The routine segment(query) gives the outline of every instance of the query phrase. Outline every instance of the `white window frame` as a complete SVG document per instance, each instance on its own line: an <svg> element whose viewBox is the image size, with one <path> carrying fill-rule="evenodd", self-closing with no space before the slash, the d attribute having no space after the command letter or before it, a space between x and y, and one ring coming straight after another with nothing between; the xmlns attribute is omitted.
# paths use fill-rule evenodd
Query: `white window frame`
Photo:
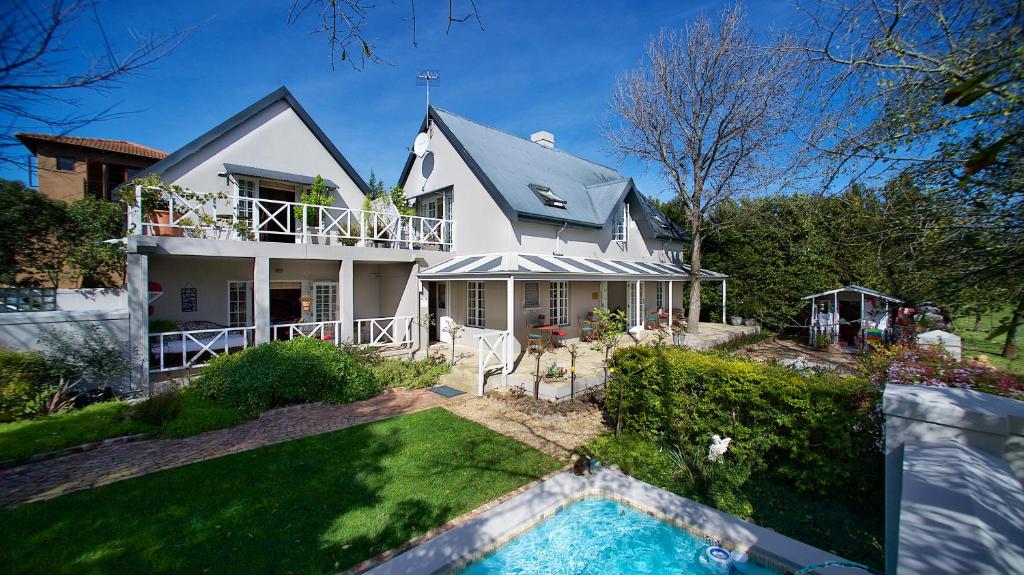
<svg viewBox="0 0 1024 575"><path fill-rule="evenodd" d="M485 314L485 282L479 281L467 281L467 302L466 323L467 327L484 328L486 323Z"/></svg>
<svg viewBox="0 0 1024 575"><path fill-rule="evenodd" d="M619 213L616 218L613 236L613 240L621 244L625 247L628 243L629 227L629 206L628 202L623 202L623 208Z"/></svg>
<svg viewBox="0 0 1024 575"><path fill-rule="evenodd" d="M665 310L665 286L663 281L657 281L656 284L656 307L660 310Z"/></svg>
<svg viewBox="0 0 1024 575"><path fill-rule="evenodd" d="M314 322L332 322L337 320L338 312L338 282L322 281L314 281L312 285L313 296L312 297L313 303L312 316Z"/></svg>
<svg viewBox="0 0 1024 575"><path fill-rule="evenodd" d="M643 325L646 313L645 306L645 294L646 286L644 281L640 281L639 292L639 303L637 300L637 288L635 279L627 282L627 326ZM637 322L637 305L639 305L639 310L641 315L639 325Z"/></svg>
<svg viewBox="0 0 1024 575"><path fill-rule="evenodd" d="M251 324L252 312L252 288L253 282L242 280L229 280L227 284L227 325L230 327L247 327ZM237 301L233 298L237 294L236 287L242 285L242 292L245 296L244 307L245 320L241 323L234 321L234 305Z"/></svg>
<svg viewBox="0 0 1024 575"><path fill-rule="evenodd" d="M568 310L569 312L569 286L567 281L553 281L549 283L549 314L552 325L565 326L569 325Z"/></svg>
<svg viewBox="0 0 1024 575"><path fill-rule="evenodd" d="M239 198L258 198L259 181L252 178L240 178L236 177L234 185L235 189L234 211L238 220L248 221L252 221L254 206L254 202L241 202Z"/></svg>

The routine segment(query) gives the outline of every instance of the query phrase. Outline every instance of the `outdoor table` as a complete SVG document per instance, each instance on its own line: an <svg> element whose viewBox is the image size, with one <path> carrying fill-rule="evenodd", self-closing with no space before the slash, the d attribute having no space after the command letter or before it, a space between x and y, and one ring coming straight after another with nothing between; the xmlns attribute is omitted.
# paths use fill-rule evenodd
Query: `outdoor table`
<svg viewBox="0 0 1024 575"><path fill-rule="evenodd" d="M539 331L547 333L548 335L549 342L553 347L557 345L554 338L558 336L562 336L566 335L565 332L562 332L560 327L556 325L544 325L534 328Z"/></svg>

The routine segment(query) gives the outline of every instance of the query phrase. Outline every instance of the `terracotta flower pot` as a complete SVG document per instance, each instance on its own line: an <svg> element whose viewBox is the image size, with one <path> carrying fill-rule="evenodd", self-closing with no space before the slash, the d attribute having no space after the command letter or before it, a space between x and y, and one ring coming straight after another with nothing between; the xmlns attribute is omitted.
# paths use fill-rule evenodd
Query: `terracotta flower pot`
<svg viewBox="0 0 1024 575"><path fill-rule="evenodd" d="M147 217L150 223L155 225L151 226L152 235L157 236L179 237L183 236L183 228L171 226L172 220L169 210L158 210L152 209L147 211ZM185 214L176 214L180 218Z"/></svg>

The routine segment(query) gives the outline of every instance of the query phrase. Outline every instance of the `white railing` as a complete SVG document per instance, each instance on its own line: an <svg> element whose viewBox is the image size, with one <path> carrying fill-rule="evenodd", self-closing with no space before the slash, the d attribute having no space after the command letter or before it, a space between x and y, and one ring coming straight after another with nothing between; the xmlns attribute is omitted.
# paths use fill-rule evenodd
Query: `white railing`
<svg viewBox="0 0 1024 575"><path fill-rule="evenodd" d="M404 346L413 344L413 316L396 316L391 317L360 319L355 320L354 325L355 344L377 347L384 346Z"/></svg>
<svg viewBox="0 0 1024 575"><path fill-rule="evenodd" d="M234 328L212 329L170 332L151 334L149 338L150 372L160 372L202 366L212 357L241 350L253 346L255 341L255 327L238 327Z"/></svg>
<svg viewBox="0 0 1024 575"><path fill-rule="evenodd" d="M147 192L158 191L167 203L167 210L144 210L136 207L142 203L143 186L136 186L136 205L129 210L128 230L134 234L248 241L286 241L293 238L296 243L371 246L410 249L426 247L448 251L452 248L451 220L408 215L390 214L374 211L227 195L204 196L185 191L172 191L159 188L146 188Z"/></svg>
<svg viewBox="0 0 1024 575"><path fill-rule="evenodd" d="M507 385L507 376L512 366L512 339L510 331L501 331L497 332L490 332L476 336L478 343L478 395L484 395L484 384L486 373L500 367L502 376L502 386Z"/></svg>
<svg viewBox="0 0 1024 575"><path fill-rule="evenodd" d="M275 324L271 326L271 339L286 341L301 337L317 338L325 341L331 341L337 343L342 341L343 332L340 321L325 321L323 322L316 322L281 324Z"/></svg>

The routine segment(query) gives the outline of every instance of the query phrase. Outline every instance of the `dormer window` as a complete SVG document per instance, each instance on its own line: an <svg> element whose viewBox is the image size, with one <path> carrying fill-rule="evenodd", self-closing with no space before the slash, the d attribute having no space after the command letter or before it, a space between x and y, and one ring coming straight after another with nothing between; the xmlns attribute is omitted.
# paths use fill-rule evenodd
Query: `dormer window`
<svg viewBox="0 0 1024 575"><path fill-rule="evenodd" d="M565 209L567 201L558 196L548 187L535 184L530 184L529 186L547 206Z"/></svg>
<svg viewBox="0 0 1024 575"><path fill-rule="evenodd" d="M624 245L628 242L629 217L629 204L624 201L622 208L617 215L614 228L613 240Z"/></svg>

